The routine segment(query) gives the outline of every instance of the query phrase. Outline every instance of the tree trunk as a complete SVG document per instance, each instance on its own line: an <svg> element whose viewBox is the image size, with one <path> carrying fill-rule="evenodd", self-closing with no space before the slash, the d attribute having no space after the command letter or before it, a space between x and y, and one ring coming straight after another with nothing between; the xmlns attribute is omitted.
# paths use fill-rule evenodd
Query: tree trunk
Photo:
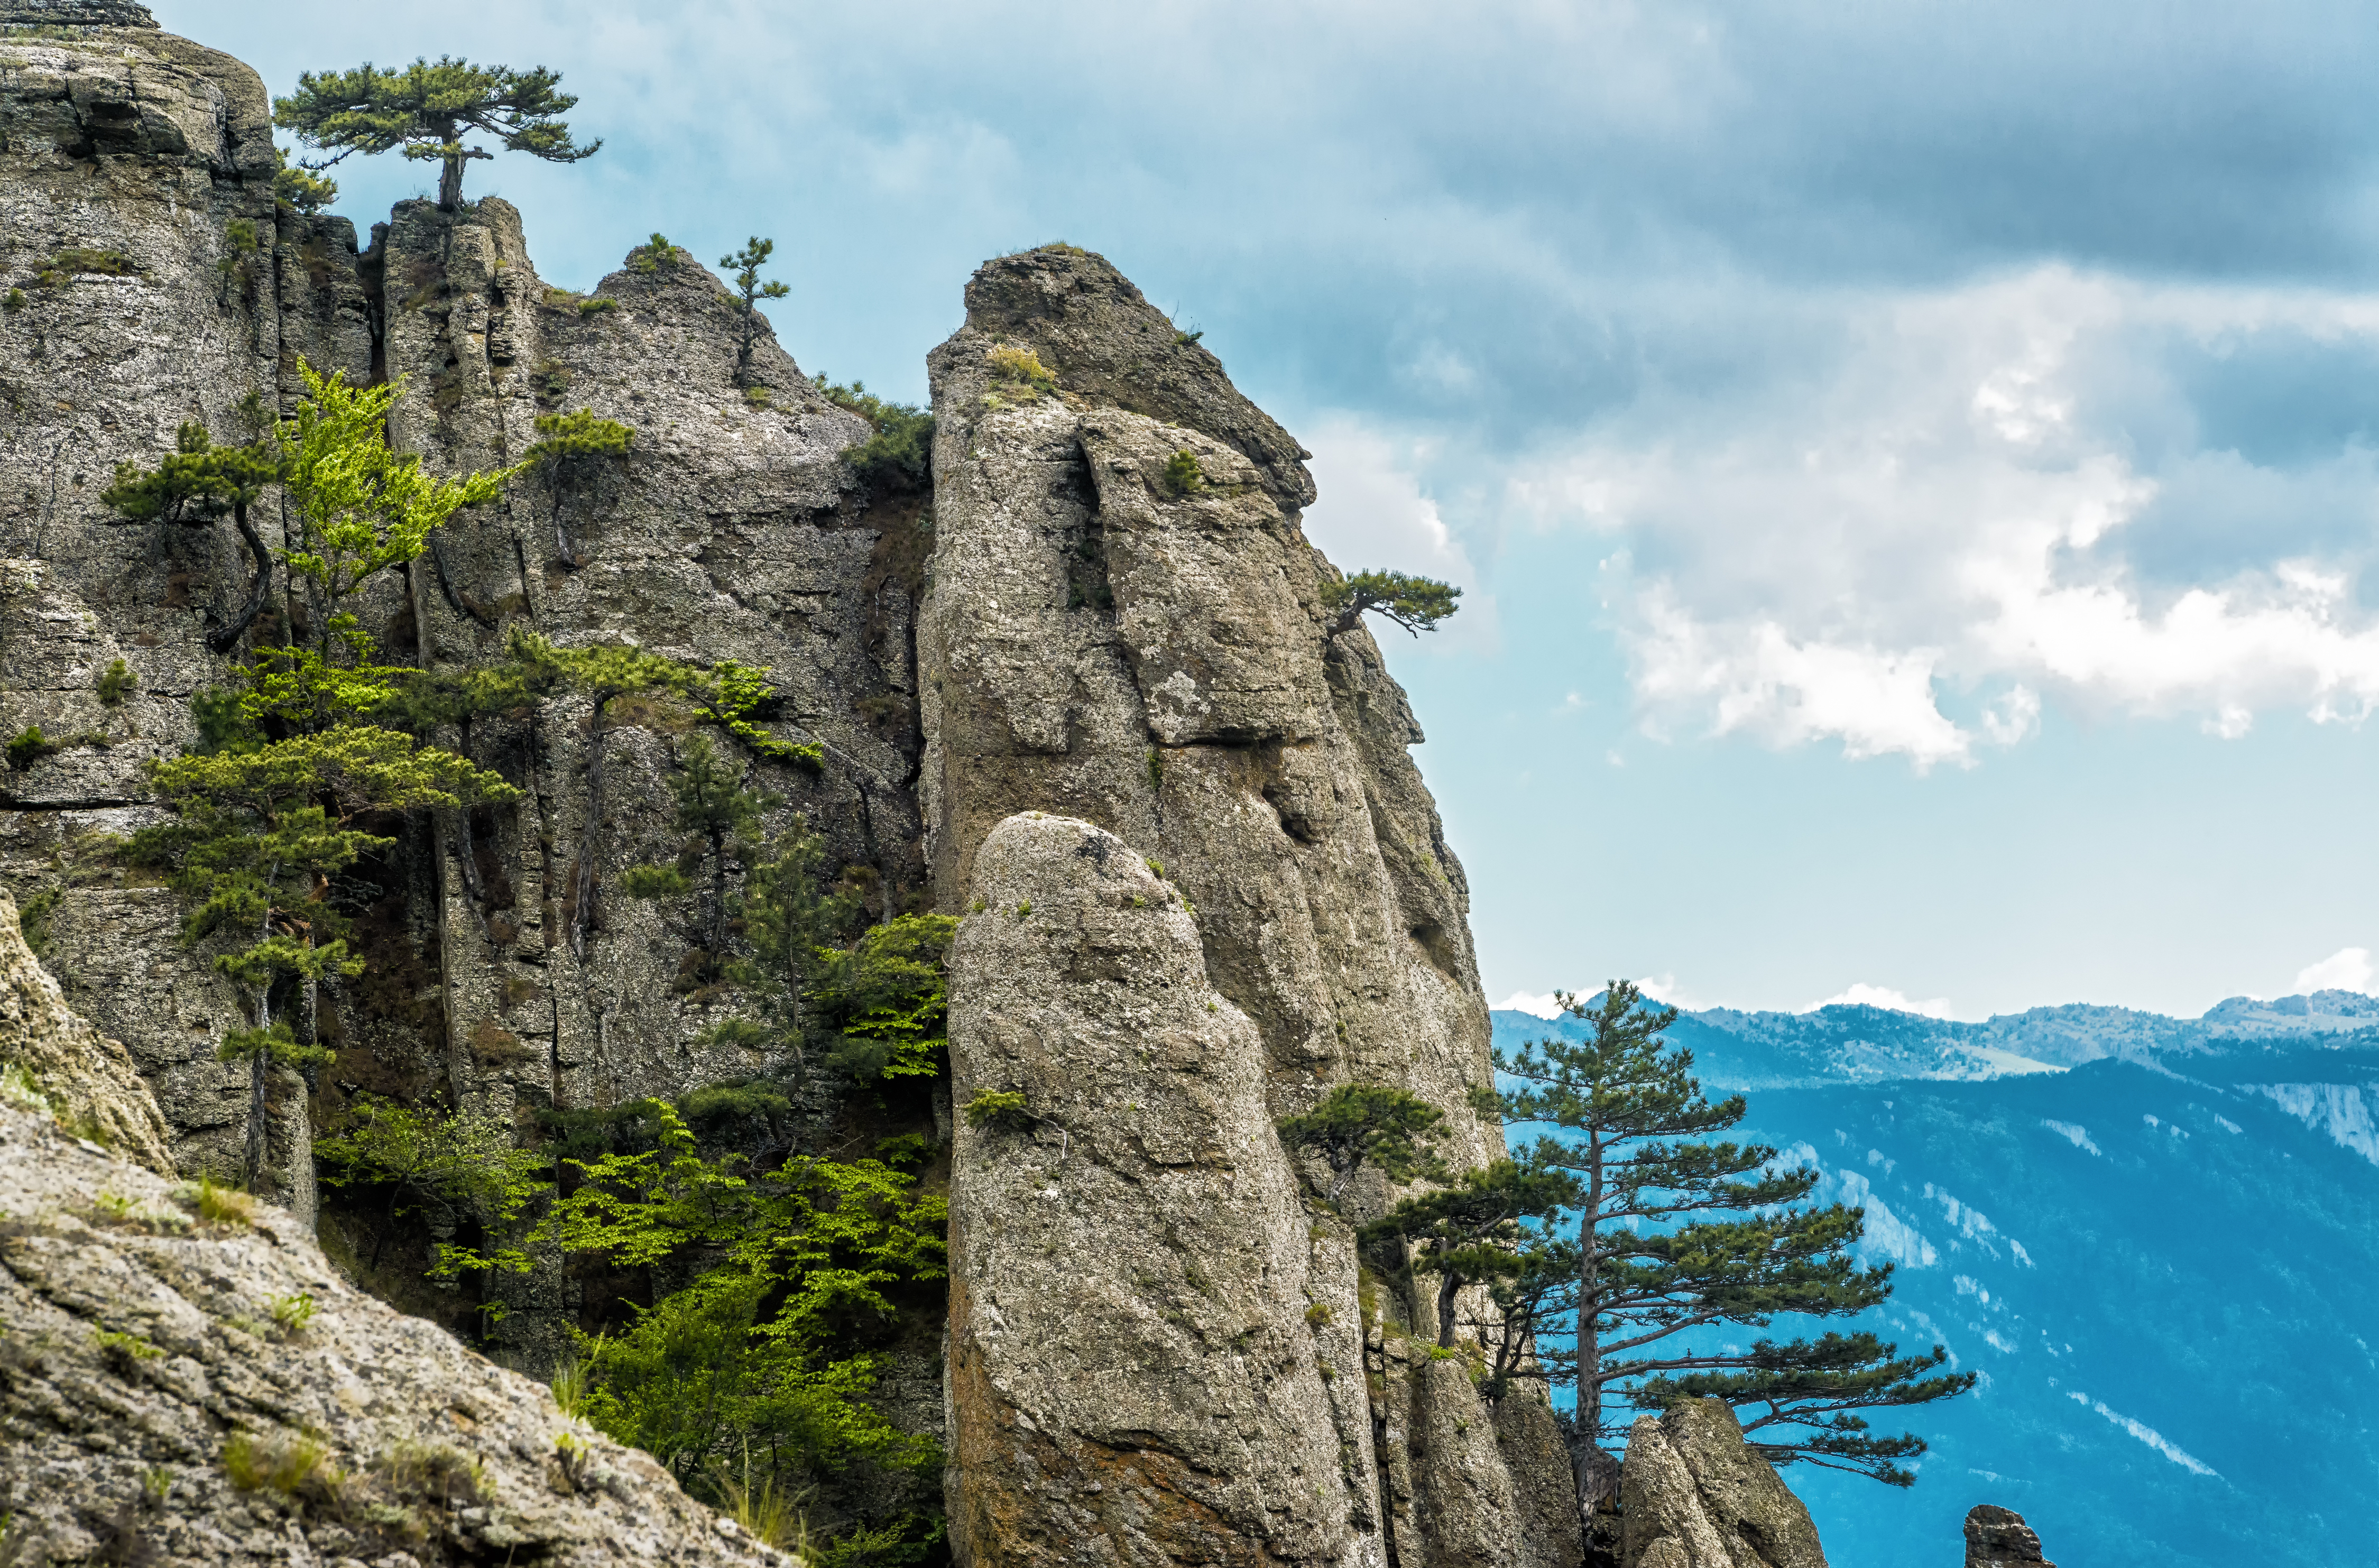
<svg viewBox="0 0 2379 1568"><path fill-rule="evenodd" d="M1456 1319L1457 1295L1463 1282L1458 1274L1448 1269L1441 1274L1437 1303L1439 1322L1438 1345L1450 1350L1454 1345Z"/></svg>
<svg viewBox="0 0 2379 1568"><path fill-rule="evenodd" d="M613 693L598 693L596 697L590 725L588 766L589 779L588 818L582 835L580 874L576 893L574 940L574 958L584 963L586 933L592 915L603 813L603 721L605 709Z"/></svg>
<svg viewBox="0 0 2379 1568"><path fill-rule="evenodd" d="M450 212L459 207L466 154L458 150L445 155L440 184L439 207Z"/></svg>
<svg viewBox="0 0 2379 1568"><path fill-rule="evenodd" d="M210 649L219 655L229 652L260 612L269 596L271 578L271 556L263 541L249 519L245 503L235 506L235 521L249 549L256 565L257 576L248 602L236 619L225 627L211 634L208 639Z"/></svg>
<svg viewBox="0 0 2379 1568"><path fill-rule="evenodd" d="M711 835L713 868L712 882L712 922L710 936L710 949L714 964L723 964L726 916L724 903L725 873L724 861L724 835L715 830Z"/></svg>

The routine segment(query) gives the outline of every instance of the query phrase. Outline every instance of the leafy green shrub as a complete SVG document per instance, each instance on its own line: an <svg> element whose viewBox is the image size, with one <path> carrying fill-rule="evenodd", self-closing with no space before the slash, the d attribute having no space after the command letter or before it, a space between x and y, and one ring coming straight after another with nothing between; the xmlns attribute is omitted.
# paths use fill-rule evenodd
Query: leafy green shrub
<svg viewBox="0 0 2379 1568"><path fill-rule="evenodd" d="M1028 1109L1026 1096L1020 1092L985 1091L978 1093L965 1107L964 1115L971 1125L981 1128L1013 1131L1028 1130L1037 1119Z"/></svg>
<svg viewBox="0 0 2379 1568"><path fill-rule="evenodd" d="M319 1310L318 1303L309 1292L272 1296L269 1305L272 1321L284 1337L294 1338L302 1334L310 1324Z"/></svg>
<svg viewBox="0 0 2379 1568"><path fill-rule="evenodd" d="M99 678L96 684L97 694L103 705L111 706L120 706L127 695L138 688L138 681L123 657L115 657Z"/></svg>
<svg viewBox="0 0 2379 1568"><path fill-rule="evenodd" d="M869 420L876 432L865 441L845 449L843 455L863 481L888 489L911 490L929 488L934 416L926 408L888 401L867 392L860 380L846 386L833 384L821 373L814 379L816 388L831 402Z"/></svg>
<svg viewBox="0 0 2379 1568"><path fill-rule="evenodd" d="M29 302L28 297L21 288L11 287L4 296L0 296L0 309L11 314L23 310Z"/></svg>
<svg viewBox="0 0 2379 1568"><path fill-rule="evenodd" d="M20 772L30 769L34 762L61 749L58 744L48 740L38 724L25 726L6 745L6 754L10 767Z"/></svg>
<svg viewBox="0 0 2379 1568"><path fill-rule="evenodd" d="M772 405L773 394L770 389L762 384L755 384L743 388L743 396L746 404L755 408L766 408Z"/></svg>
<svg viewBox="0 0 2379 1568"><path fill-rule="evenodd" d="M987 407L999 408L1012 402L1030 402L1056 390L1057 374L1042 363L1031 349L1000 343L988 349L985 357L994 376L994 389L984 398Z"/></svg>
<svg viewBox="0 0 2379 1568"><path fill-rule="evenodd" d="M578 300L577 309L582 319L614 311L619 308L619 301L614 298L598 296Z"/></svg>

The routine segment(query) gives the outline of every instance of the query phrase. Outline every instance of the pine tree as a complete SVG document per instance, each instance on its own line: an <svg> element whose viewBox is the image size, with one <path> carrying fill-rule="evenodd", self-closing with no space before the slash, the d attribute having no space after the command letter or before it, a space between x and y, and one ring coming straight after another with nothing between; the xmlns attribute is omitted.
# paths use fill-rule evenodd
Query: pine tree
<svg viewBox="0 0 2379 1568"><path fill-rule="evenodd" d="M1890 1297L1891 1265L1863 1269L1849 1251L1863 1234L1863 1212L1844 1206L1806 1207L1819 1173L1808 1168L1779 1169L1773 1147L1711 1140L1745 1117L1742 1097L1711 1103L1691 1073L1692 1054L1661 1039L1676 1012L1646 1005L1633 983L1613 980L1597 1004L1562 994L1563 1006L1592 1030L1588 1040L1545 1039L1497 1055L1497 1067L1525 1086L1500 1098L1506 1121L1560 1129L1533 1145L1528 1163L1576 1182L1575 1241L1560 1255L1541 1237L1531 1263L1506 1275L1503 1289L1506 1339L1569 1332L1571 1346L1539 1345L1535 1360L1506 1353L1514 1375L1539 1375L1576 1389L1573 1454L1582 1507L1590 1512L1615 1487L1616 1465L1604 1451L1606 1405L1613 1398L1654 1409L1686 1393L1709 1392L1757 1413L1745 1422L1769 1434L1757 1446L1773 1463L1806 1460L1905 1486L1914 1478L1896 1462L1924 1451L1920 1439L1871 1439L1854 1408L1927 1403L1970 1388L1972 1373L1926 1378L1947 1354L1904 1358L1869 1334L1726 1350L1690 1332L1722 1325L1762 1328L1779 1314L1848 1318ZM1575 1269L1565 1279L1546 1266L1549 1257Z"/></svg>
<svg viewBox="0 0 2379 1568"><path fill-rule="evenodd" d="M752 236L743 249L720 259L720 268L733 271L733 283L740 296L739 351L734 380L739 387L750 387L751 364L761 321L756 307L757 300L784 298L790 292L789 285L778 281L759 282L759 271L773 253L774 240Z"/></svg>
<svg viewBox="0 0 2379 1568"><path fill-rule="evenodd" d="M595 416L589 409L537 416L534 425L539 439L523 453L522 467L537 473L546 482L551 501L551 518L560 562L573 571L584 563L568 537L563 523L564 505L600 476L610 458L624 464L635 435L632 427Z"/></svg>
<svg viewBox="0 0 2379 1568"><path fill-rule="evenodd" d="M1285 1148L1309 1150L1321 1156L1332 1174L1332 1182L1322 1196L1333 1203L1361 1165L1369 1163L1393 1183L1447 1179L1447 1169L1433 1150L1433 1140L1444 1124L1443 1113L1412 1093L1383 1085L1351 1083L1335 1086L1310 1113L1279 1122L1278 1130Z"/></svg>
<svg viewBox="0 0 2379 1568"><path fill-rule="evenodd" d="M670 781L677 806L676 826L681 831L702 836L711 867L707 949L715 964L726 950L729 912L726 881L730 841L747 839L757 832L763 813L779 802L766 794L744 788L743 778L707 735L696 735L688 742ZM634 868L623 877L623 888L635 898L680 897L692 887L688 869L682 865Z"/></svg>
<svg viewBox="0 0 2379 1568"><path fill-rule="evenodd" d="M1389 571L1364 571L1346 577L1324 580L1321 596L1323 608L1335 613L1325 633L1333 638L1355 629L1365 612L1377 613L1417 637L1421 631L1431 631L1456 612L1462 589L1436 580Z"/></svg>
<svg viewBox="0 0 2379 1568"><path fill-rule="evenodd" d="M465 163L493 156L480 148L465 146L460 138L474 131L495 137L502 148L558 163L574 163L600 150L601 140L577 147L561 116L575 105L576 98L559 92L560 75L541 66L523 72L442 56L436 64L421 59L404 68L376 68L368 63L350 70L301 74L298 92L274 102L274 125L294 131L303 144L332 153L308 169L324 169L356 152L370 154L401 150L406 159L441 163L438 205L448 211L459 208Z"/></svg>
<svg viewBox="0 0 2379 1568"><path fill-rule="evenodd" d="M116 467L113 484L102 493L101 501L131 521L201 526L229 513L255 563L255 581L247 602L239 613L208 633L209 648L220 655L233 648L269 600L272 558L248 513L269 487L283 479L287 463L277 440L269 435L237 447L215 447L204 424L187 421L177 428L176 451L151 470L127 462Z"/></svg>
<svg viewBox="0 0 2379 1568"><path fill-rule="evenodd" d="M242 945L216 956L213 965L246 992L254 1024L226 1033L220 1055L251 1067L244 1175L252 1186L262 1171L269 1068L312 1067L330 1055L315 1042L314 997L321 980L363 971L344 943L345 921L331 894L336 875L395 841L360 826L370 816L510 798L515 791L497 775L373 721L408 673L372 663L373 644L345 604L373 573L417 557L428 536L458 508L500 495L504 475L432 481L386 446L385 413L403 387L348 389L338 376L324 380L300 359L308 397L252 453L271 452L271 471L286 488L296 543L277 553L312 601L316 645L265 649L249 663L243 685L193 701L204 741L195 752L149 765L153 790L174 815L134 835L129 857L165 869L172 884L198 901L184 923L183 939L194 944L223 931ZM182 481L170 467L151 476L119 476L117 490L151 499ZM302 1034L276 1012L276 999L294 992ZM210 450L186 439L184 456L204 457Z"/></svg>
<svg viewBox="0 0 2379 1568"><path fill-rule="evenodd" d="M1460 1290L1503 1278L1518 1266L1523 1221L1540 1220L1576 1199L1575 1184L1565 1172L1505 1159L1463 1175L1455 1184L1401 1200L1387 1215L1362 1229L1360 1236L1365 1244L1401 1243L1405 1248L1408 1272L1435 1274L1439 1348L1450 1350L1455 1345Z"/></svg>

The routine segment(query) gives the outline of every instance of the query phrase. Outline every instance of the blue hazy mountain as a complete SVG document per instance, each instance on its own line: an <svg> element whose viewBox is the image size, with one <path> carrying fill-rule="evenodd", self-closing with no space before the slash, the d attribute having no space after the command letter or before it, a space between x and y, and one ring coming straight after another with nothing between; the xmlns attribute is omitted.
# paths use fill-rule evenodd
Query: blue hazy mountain
<svg viewBox="0 0 2379 1568"><path fill-rule="evenodd" d="M1824 1173L1818 1198L1866 1206L1868 1257L1898 1263L1898 1291L1878 1328L1906 1346L1945 1344L1959 1367L1984 1374L1974 1394L1906 1417L1934 1444L1910 1492L1795 1465L1787 1475L1814 1509L1834 1568L1907 1568L1960 1562L1962 1513L1984 1500L2019 1509L2067 1568L2186 1563L2343 1564L2379 1562L2364 1504L2379 1487L2379 1000L2337 992L2271 1002L2230 1001L2192 1020L2101 1007L2045 1008L1974 1025L1860 1007L1800 1015L1713 1011L1681 1016L1671 1036L1693 1048L1706 1088L1747 1092L1746 1132ZM1558 1031L1527 1014L1497 1013L1499 1044Z"/></svg>

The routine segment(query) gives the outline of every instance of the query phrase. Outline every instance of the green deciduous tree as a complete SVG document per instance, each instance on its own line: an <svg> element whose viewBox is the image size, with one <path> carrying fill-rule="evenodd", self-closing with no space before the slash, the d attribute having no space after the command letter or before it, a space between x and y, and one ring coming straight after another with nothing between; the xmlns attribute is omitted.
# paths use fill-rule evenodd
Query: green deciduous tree
<svg viewBox="0 0 2379 1568"><path fill-rule="evenodd" d="M1395 1183L1446 1179L1447 1171L1432 1146L1444 1120L1443 1112L1411 1093L1383 1085L1349 1083L1334 1087L1311 1112L1282 1121L1277 1127L1285 1147L1312 1151L1323 1159L1334 1178L1322 1197L1334 1202L1359 1168L1368 1163Z"/></svg>
<svg viewBox="0 0 2379 1568"><path fill-rule="evenodd" d="M721 258L719 267L733 271L732 284L738 292L741 310L738 331L738 357L734 381L739 386L750 386L751 364L761 323L756 302L785 297L791 292L788 285L779 281L760 282L760 269L767 263L773 252L775 241L753 235L743 249Z"/></svg>
<svg viewBox="0 0 2379 1568"><path fill-rule="evenodd" d="M255 562L255 581L244 608L208 633L208 645L219 655L235 646L267 602L272 582L272 556L249 515L250 509L285 473L287 462L277 439L270 434L240 446L216 447L203 423L185 422L177 429L176 451L150 470L127 462L116 467L113 484L101 494L103 502L129 520L187 525L209 524L228 513Z"/></svg>
<svg viewBox="0 0 2379 1568"><path fill-rule="evenodd" d="M823 947L815 954L815 1013L823 1033L830 1037L827 1063L863 1083L887 1078L932 1078L944 1070L947 1047L947 991L943 962L958 924L954 917L913 913L868 928L849 948ZM847 904L832 912L848 913Z"/></svg>
<svg viewBox="0 0 2379 1568"><path fill-rule="evenodd" d="M864 1402L880 1370L876 1356L849 1353L854 1333L890 1323L898 1309L891 1292L944 1277L945 1200L914 1192L914 1178L883 1161L791 1160L764 1176L745 1177L731 1161L705 1161L674 1108L651 1101L637 1107L656 1128L655 1148L569 1163L581 1178L538 1228L566 1251L596 1255L615 1268L668 1269L696 1260L707 1264L687 1286L664 1296L618 1335L582 1336L583 1414L619 1440L646 1448L696 1490L715 1490L713 1468L748 1453L764 1473L798 1487L864 1459L896 1469L929 1468L940 1459L932 1440L901 1434Z"/></svg>
<svg viewBox="0 0 2379 1568"><path fill-rule="evenodd" d="M886 400L867 392L860 380L847 386L831 383L822 372L813 379L817 390L831 402L868 419L875 431L866 440L847 448L843 454L863 480L896 492L929 488L935 417L927 408Z"/></svg>
<svg viewBox="0 0 2379 1568"><path fill-rule="evenodd" d="M465 145L462 139L474 131L495 138L502 148L558 163L573 163L595 153L603 143L574 144L562 116L578 100L559 90L560 74L542 67L521 71L442 56L435 64L421 58L402 68L376 68L368 63L349 70L301 74L297 93L274 101L274 122L306 145L331 152L315 168L328 167L351 154L401 151L407 159L441 163L438 204L450 211L460 205L465 163L493 156L482 149Z"/></svg>
<svg viewBox="0 0 2379 1568"><path fill-rule="evenodd" d="M1462 589L1439 581L1390 571L1365 571L1340 579L1325 579L1321 591L1323 609L1335 613L1326 631L1332 638L1355 629L1365 612L1376 613L1417 636L1421 631L1431 631L1456 611Z"/></svg>
<svg viewBox="0 0 2379 1568"><path fill-rule="evenodd" d="M1896 1462L1923 1451L1921 1440L1869 1438L1855 1408L1930 1402L1971 1387L1972 1375L1925 1378L1944 1353L1902 1360L1869 1334L1731 1351L1690 1332L1722 1325L1762 1328L1781 1314L1846 1318L1878 1305L1890 1295L1890 1266L1862 1268L1850 1250L1863 1234L1863 1212L1843 1206L1807 1207L1817 1171L1779 1168L1773 1147L1713 1140L1745 1116L1741 1096L1709 1102L1692 1075L1692 1055L1661 1038L1676 1013L1646 1004L1633 983L1614 980L1597 1002L1562 995L1563 1006L1591 1031L1585 1041L1548 1038L1497 1055L1498 1067L1522 1085L1501 1098L1507 1121L1559 1129L1533 1145L1530 1163L1576 1182L1573 1286L1538 1271L1534 1298L1511 1301L1512 1332L1574 1333L1570 1347L1539 1346L1539 1373L1577 1391L1574 1453L1582 1503L1591 1510L1614 1486L1616 1466L1604 1453L1606 1405L1614 1397L1652 1409L1685 1391L1721 1391L1766 1431L1760 1450L1775 1463L1805 1460L1907 1485L1914 1477Z"/></svg>
<svg viewBox="0 0 2379 1568"><path fill-rule="evenodd" d="M509 1122L481 1111L443 1112L432 1107L411 1107L368 1096L356 1101L343 1128L316 1142L316 1155L327 1168L323 1180L332 1186L383 1186L388 1193L383 1221L366 1267L377 1268L392 1221L409 1212L430 1211L449 1223L475 1221L492 1245L483 1253L447 1244L434 1274L448 1275L484 1264L523 1270L526 1255L510 1242L513 1227L549 1188L540 1177L547 1157L516 1145Z"/></svg>

